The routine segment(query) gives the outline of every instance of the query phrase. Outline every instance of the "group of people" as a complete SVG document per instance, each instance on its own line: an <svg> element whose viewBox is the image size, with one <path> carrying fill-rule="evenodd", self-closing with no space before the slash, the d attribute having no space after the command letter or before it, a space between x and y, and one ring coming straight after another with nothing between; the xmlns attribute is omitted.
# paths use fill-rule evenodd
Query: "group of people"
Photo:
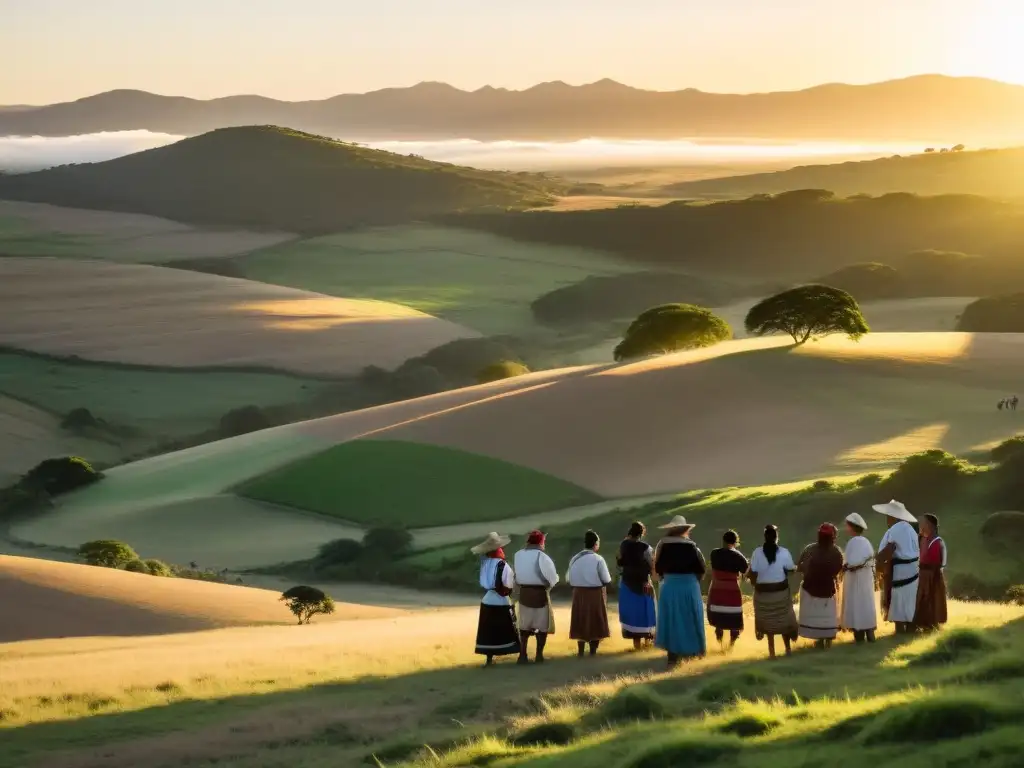
<svg viewBox="0 0 1024 768"><path fill-rule="evenodd" d="M1014 395L998 402L997 407L998 411L1007 410L1016 411L1019 403L1019 397Z"/></svg>
<svg viewBox="0 0 1024 768"><path fill-rule="evenodd" d="M787 656L798 637L814 640L818 647L828 648L842 630L852 632L856 643L874 642L879 619L875 593L879 590L883 619L895 624L897 634L937 628L946 622L946 546L938 534L938 518L929 514L919 521L896 500L872 507L888 521L877 552L865 535L869 525L858 512L844 519L848 541L844 550L837 545L839 529L831 523L821 524L815 542L807 546L796 559L780 544L777 526L765 527L763 543L746 559L735 531L726 531L721 546L710 553L710 575L706 606L702 586L708 575L708 562L690 535L695 525L678 515L660 528L665 532L654 548L644 540L646 527L634 521L617 551L619 620L622 635L638 650L653 644L667 652L669 666L706 654L705 614L722 649L731 648L745 629L742 579L752 583L755 637L767 640L769 657L776 658L776 638L781 638ZM503 549L512 538L493 533L471 551L480 556L480 585L483 590L475 649L491 665L496 657L517 653L519 664L528 664L528 639L536 638L535 662L542 664L548 636L556 631L550 591L560 581L557 568L545 549L545 533L532 531L510 566ZM586 531L583 549L570 560L565 578L573 592L569 634L580 657L596 655L601 642L610 636L606 590L613 580L595 532ZM799 605L794 609L791 575L800 574Z"/></svg>

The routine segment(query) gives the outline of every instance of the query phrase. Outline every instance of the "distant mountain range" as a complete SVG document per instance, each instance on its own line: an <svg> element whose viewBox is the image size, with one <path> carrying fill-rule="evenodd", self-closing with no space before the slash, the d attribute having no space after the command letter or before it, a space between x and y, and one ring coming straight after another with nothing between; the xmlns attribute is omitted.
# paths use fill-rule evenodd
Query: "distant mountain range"
<svg viewBox="0 0 1024 768"><path fill-rule="evenodd" d="M875 195L903 192L925 195L968 194L1003 199L1024 200L1024 148L951 152L938 149L929 153L841 163L803 166L776 172L740 175L673 184L662 189L666 195L684 197L734 198L758 194L772 194L801 189L827 189L841 196L862 194Z"/></svg>
<svg viewBox="0 0 1024 768"><path fill-rule="evenodd" d="M220 129L168 145L100 163L62 166L42 171L0 177L0 198L81 208L149 214L187 223L236 226L310 234L333 232L353 227L418 220L449 213L530 208L552 202L552 195L564 193L567 183L538 174L485 171L362 147L275 126L252 126Z"/></svg>
<svg viewBox="0 0 1024 768"><path fill-rule="evenodd" d="M360 140L464 138L480 139L567 140L586 138L749 138L803 140L963 142L978 146L1024 142L1024 87L983 79L927 75L861 86L829 84L798 91L743 95L706 93L693 89L671 92L643 91L607 79L580 87L552 81L519 92L488 87L470 93L439 82L340 96L318 101L286 102L249 94L205 101L126 90L111 91L71 102L30 108L0 108L0 135L60 136L137 129L192 136L222 127L261 124L288 125L303 131Z"/></svg>

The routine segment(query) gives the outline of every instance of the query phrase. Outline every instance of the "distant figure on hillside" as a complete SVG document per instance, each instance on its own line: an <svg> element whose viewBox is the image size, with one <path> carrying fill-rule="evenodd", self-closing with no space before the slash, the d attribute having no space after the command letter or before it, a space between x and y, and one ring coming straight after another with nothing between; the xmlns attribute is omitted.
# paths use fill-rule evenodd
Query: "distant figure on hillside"
<svg viewBox="0 0 1024 768"><path fill-rule="evenodd" d="M510 537L491 532L482 544L472 547L470 551L480 557L479 583L485 593L480 606L475 653L486 657L486 665L491 666L495 657L520 653L520 644L514 608L509 597L515 585L513 569L507 564L503 548L511 541Z"/></svg>
<svg viewBox="0 0 1024 768"><path fill-rule="evenodd" d="M881 603L885 620L895 623L897 633L909 633L913 630L919 584L919 563L920 551L918 535L912 524L918 522L902 503L894 500L886 504L874 505L873 510L887 516L888 529L880 542L876 561L880 567L882 578Z"/></svg>
<svg viewBox="0 0 1024 768"><path fill-rule="evenodd" d="M706 563L700 550L690 538L690 533L694 526L681 516L676 516L667 524L660 527L667 532L657 545L654 558L654 568L661 581L657 612L656 645L667 652L669 668L674 667L683 659L703 657L706 653L706 636L704 626L704 608L701 589L701 581L706 572Z"/></svg>
<svg viewBox="0 0 1024 768"><path fill-rule="evenodd" d="M846 517L846 529L851 538L846 547L842 599L841 623L844 630L853 631L855 643L874 642L877 628L877 611L875 597L874 551L870 541L863 535L869 526L860 514L854 512Z"/></svg>
<svg viewBox="0 0 1024 768"><path fill-rule="evenodd" d="M1016 411L1018 406L1019 400L1018 396L1014 395L1010 400L1009 403L1012 410Z"/></svg>
<svg viewBox="0 0 1024 768"><path fill-rule="evenodd" d="M798 637L799 629L788 578L796 569L791 552L778 544L778 528L770 523L764 530L764 545L756 549L751 557L749 578L754 586L755 635L758 640L767 637L770 658L776 658L775 635L782 635L786 655L791 654L791 643Z"/></svg>
<svg viewBox="0 0 1024 768"><path fill-rule="evenodd" d="M595 656L601 641L610 637L610 632L607 609L607 587L612 581L605 559L598 554L600 539L596 532L588 529L584 538L584 549L570 560L566 578L573 591L570 627L570 638L577 641L578 657L583 658L587 645L591 656Z"/></svg>
<svg viewBox="0 0 1024 768"><path fill-rule="evenodd" d="M999 401L997 405L997 409L1001 412L1006 404L1006 400L1004 399Z"/></svg>
<svg viewBox="0 0 1024 768"><path fill-rule="evenodd" d="M818 527L817 542L803 549L796 568L803 574L799 606L799 636L814 640L819 648L829 648L839 632L840 624L839 602L837 598L844 561L843 553L836 544L837 527L827 522Z"/></svg>
<svg viewBox="0 0 1024 768"><path fill-rule="evenodd" d="M917 627L929 631L934 631L947 622L947 591L944 574L944 569L947 563L947 551L945 543L939 535L939 520L934 514L925 514L920 522L920 573L914 622Z"/></svg>
<svg viewBox="0 0 1024 768"><path fill-rule="evenodd" d="M707 614L710 625L715 628L715 635L719 644L723 646L725 630L730 632L729 649L733 646L744 628L743 603L740 580L748 571L749 563L746 557L738 550L739 538L735 531L729 530L723 536L723 546L710 552L711 582L708 594Z"/></svg>
<svg viewBox="0 0 1024 768"><path fill-rule="evenodd" d="M543 532L536 530L528 534L526 547L515 554L514 562L520 591L519 604L519 623L521 651L518 663L528 664L528 640L531 635L536 635L537 643L535 662L544 663L544 652L548 635L553 634L555 630L554 612L551 604L550 591L560 580L555 564L544 550L546 537Z"/></svg>
<svg viewBox="0 0 1024 768"><path fill-rule="evenodd" d="M621 542L617 558L620 575L619 590L619 620L623 638L632 640L634 649L638 650L654 642L656 627L656 615L653 584L651 580L654 564L654 552L652 547L642 539L646 532L645 526L639 522L632 522L626 538Z"/></svg>

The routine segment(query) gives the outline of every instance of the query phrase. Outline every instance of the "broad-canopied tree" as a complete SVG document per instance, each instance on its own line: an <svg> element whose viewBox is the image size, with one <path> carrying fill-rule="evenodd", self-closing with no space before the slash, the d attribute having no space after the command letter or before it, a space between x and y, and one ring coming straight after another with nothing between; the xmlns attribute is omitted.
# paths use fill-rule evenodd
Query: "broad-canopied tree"
<svg viewBox="0 0 1024 768"><path fill-rule="evenodd" d="M701 347L709 346L732 337L732 330L724 320L707 309L687 304L666 304L645 311L629 326L622 341L615 347L614 358L619 361Z"/></svg>
<svg viewBox="0 0 1024 768"><path fill-rule="evenodd" d="M744 324L748 333L759 336L770 334L783 333L790 335L796 344L802 344L812 338L840 332L855 341L870 331L855 299L845 291L825 285L813 284L796 287L764 299L749 310Z"/></svg>

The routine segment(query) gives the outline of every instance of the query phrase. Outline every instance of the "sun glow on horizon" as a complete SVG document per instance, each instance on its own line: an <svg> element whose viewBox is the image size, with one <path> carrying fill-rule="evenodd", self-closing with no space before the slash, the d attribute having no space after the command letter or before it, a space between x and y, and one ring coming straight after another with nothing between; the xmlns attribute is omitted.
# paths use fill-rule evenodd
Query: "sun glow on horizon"
<svg viewBox="0 0 1024 768"><path fill-rule="evenodd" d="M1021 44L1024 34L1024 3L1019 0L989 0L969 10L961 34L950 54L951 69L960 73L988 77L1010 83L1024 85L1024 49Z"/></svg>

